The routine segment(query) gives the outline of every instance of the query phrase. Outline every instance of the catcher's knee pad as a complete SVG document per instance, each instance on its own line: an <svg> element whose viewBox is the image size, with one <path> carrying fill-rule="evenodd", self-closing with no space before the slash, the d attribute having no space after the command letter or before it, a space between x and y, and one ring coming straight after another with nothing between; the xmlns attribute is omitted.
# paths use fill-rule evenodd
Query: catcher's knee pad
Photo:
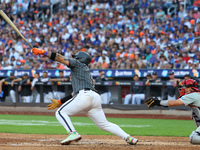
<svg viewBox="0 0 200 150"><path fill-rule="evenodd" d="M200 144L200 133L195 131L194 130L190 136L189 135L189 140L191 144Z"/></svg>

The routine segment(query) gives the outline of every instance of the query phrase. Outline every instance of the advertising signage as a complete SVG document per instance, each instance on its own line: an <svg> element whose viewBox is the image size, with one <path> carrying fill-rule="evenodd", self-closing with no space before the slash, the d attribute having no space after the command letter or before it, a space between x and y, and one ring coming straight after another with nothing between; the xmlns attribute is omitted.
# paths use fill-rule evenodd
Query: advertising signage
<svg viewBox="0 0 200 150"><path fill-rule="evenodd" d="M140 77L146 77L147 74L156 71L158 75L158 77L169 77L169 72L173 71L176 78L177 77L183 77L187 74L188 74L192 77L199 77L200 73L200 70L194 69L187 69L171 70L167 70L161 69L157 70L151 69L131 69L127 70L102 70L105 71L105 75L106 77L115 78L120 78L124 77L124 78L128 77L128 78L132 77L136 74ZM44 71L44 70L5 70L0 70L0 77L6 77L10 76L10 72L14 72L15 76L23 76L24 73L27 73L30 77L34 77L34 75L37 71L41 77ZM59 75L59 70L45 70L46 71L48 71L48 76L51 77L58 77ZM99 71L101 70L91 70L91 73L93 77L98 77L99 75ZM71 73L71 71L69 70L63 70L65 78L66 77L68 77Z"/></svg>

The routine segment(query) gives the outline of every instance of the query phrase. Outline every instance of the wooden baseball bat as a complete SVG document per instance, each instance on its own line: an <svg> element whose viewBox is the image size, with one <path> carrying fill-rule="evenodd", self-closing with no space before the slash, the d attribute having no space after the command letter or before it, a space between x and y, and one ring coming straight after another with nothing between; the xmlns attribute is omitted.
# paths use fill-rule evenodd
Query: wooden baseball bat
<svg viewBox="0 0 200 150"><path fill-rule="evenodd" d="M33 47L32 46L21 33L11 20L9 18L3 11L4 10L0 10L0 14L9 25L20 35L31 48L32 50Z"/></svg>

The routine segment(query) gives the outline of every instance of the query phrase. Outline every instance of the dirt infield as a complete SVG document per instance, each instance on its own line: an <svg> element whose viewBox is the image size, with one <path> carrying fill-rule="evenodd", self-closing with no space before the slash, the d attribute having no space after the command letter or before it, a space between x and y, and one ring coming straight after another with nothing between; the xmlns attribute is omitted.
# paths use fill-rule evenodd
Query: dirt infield
<svg viewBox="0 0 200 150"><path fill-rule="evenodd" d="M138 150L177 150L175 149L182 150L200 150L200 145L193 145L189 143L189 137L174 137L138 136L134 136L140 140L137 145L129 145L123 140L116 136L96 135L82 135L83 139L78 142L73 143L64 146L60 145L60 141L61 141L67 137L67 135L42 135L20 134L4 133L0 133L0 150L67 150L107 150L127 150L131 149ZM135 118L139 118L174 119L183 119L185 120L192 119L188 116L162 115L160 114L149 115L143 114L106 114L107 117L114 117ZM12 114L35 115L54 115L53 111L50 113L44 112L32 112L26 111L24 112L8 111L0 111L0 114Z"/></svg>
<svg viewBox="0 0 200 150"><path fill-rule="evenodd" d="M0 149L3 150L65 150L63 149L72 150L126 150L132 149L137 150L176 150L174 149L183 150L198 150L200 149L200 145L191 145L188 141L188 137L161 137L141 136L137 136L135 137L139 139L139 141L137 145L129 145L123 140L116 136L110 136L82 135L83 139L78 142L72 143L69 145L63 145L65 146L60 145L60 141L66 138L66 135L37 135L23 134L19 134L1 133L0 140Z"/></svg>

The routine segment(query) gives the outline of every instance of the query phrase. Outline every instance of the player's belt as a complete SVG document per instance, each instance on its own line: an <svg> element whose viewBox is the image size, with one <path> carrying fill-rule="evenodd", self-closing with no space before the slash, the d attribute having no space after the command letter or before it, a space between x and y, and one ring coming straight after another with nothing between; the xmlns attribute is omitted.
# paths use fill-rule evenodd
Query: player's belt
<svg viewBox="0 0 200 150"><path fill-rule="evenodd" d="M96 92L96 90L93 90L89 88L85 88L77 92L77 95L80 91L84 90L82 91L92 91Z"/></svg>
<svg viewBox="0 0 200 150"><path fill-rule="evenodd" d="M85 91L90 91L92 89L86 88L82 89Z"/></svg>

